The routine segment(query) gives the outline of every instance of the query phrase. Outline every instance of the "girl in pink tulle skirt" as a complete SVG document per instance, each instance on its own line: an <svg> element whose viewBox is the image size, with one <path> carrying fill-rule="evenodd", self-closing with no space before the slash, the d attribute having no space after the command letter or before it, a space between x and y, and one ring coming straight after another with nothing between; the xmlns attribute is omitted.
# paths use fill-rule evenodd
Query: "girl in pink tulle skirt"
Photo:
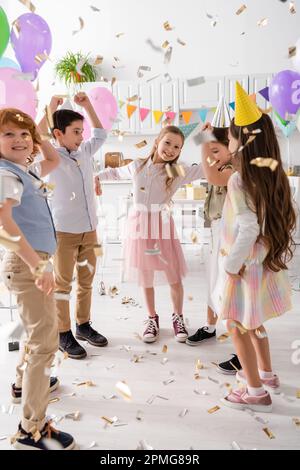
<svg viewBox="0 0 300 470"><path fill-rule="evenodd" d="M125 280L137 282L143 288L149 317L143 336L143 341L148 343L155 342L159 335L159 319L155 307L155 286L165 284L170 285L170 293L173 305L172 322L176 341L185 342L188 335L184 323L182 311L183 307L183 291L182 278L186 275L187 269L182 249L176 231L170 209L171 198L181 186L203 177L202 165L189 166L179 165L178 161L184 142L184 136L180 129L174 126L168 126L162 130L156 140L150 156L144 160L139 159L124 167L107 169L99 173L99 182L105 180L133 179L133 204L128 217L124 244L125 264Z"/></svg>

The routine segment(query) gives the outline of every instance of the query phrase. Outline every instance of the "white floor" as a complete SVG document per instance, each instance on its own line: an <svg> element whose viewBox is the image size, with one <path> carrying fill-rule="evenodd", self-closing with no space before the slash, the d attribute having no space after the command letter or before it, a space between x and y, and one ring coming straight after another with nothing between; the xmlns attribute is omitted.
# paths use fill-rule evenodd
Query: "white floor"
<svg viewBox="0 0 300 470"><path fill-rule="evenodd" d="M137 448L140 441L157 450L170 449L230 449L237 446L243 449L300 449L300 427L295 424L292 418L300 418L300 399L295 398L300 386L300 364L292 363L292 344L297 340L300 348L299 308L300 292L294 292L294 310L282 317L271 321L267 325L271 345L274 369L280 377L282 384L282 394L274 397L274 413L257 415L225 408L219 401L225 390L224 383L234 383L234 378L218 374L212 362L228 359L234 348L229 340L223 344L217 341L195 348L176 343L172 335L170 316L172 312L167 288L160 288L157 292L157 308L161 322L161 334L159 342L153 345L146 345L135 336L142 333L145 314L137 287L119 283L118 262L113 258L120 258L120 254L112 249L104 269L98 268L93 297L93 326L109 338L109 346L103 349L87 346L88 358L82 361L68 359L62 361L58 371L62 386L50 396L61 398L49 406L49 413L57 422L56 427L73 434L80 448L133 450ZM7 338L1 339L0 359L0 449L10 449L9 436L15 433L20 416L20 404L10 408L10 385L14 378L14 370L18 352L7 352ZM205 322L205 303L206 295L204 267L197 247L192 247L186 252L190 273L185 282L185 314L191 333ZM106 286L116 285L119 289L119 295L113 298L99 295L96 288L102 276ZM132 401L125 401L118 393L115 386L118 381L126 381L132 391ZM121 299L125 296L133 297L140 305L136 306L121 305ZM205 365L204 369L198 371L201 378L194 380L195 365L198 358ZM5 331L10 316L7 312L1 311L2 330ZM80 410L80 420L74 421L62 416ZM102 415L111 418L116 416L119 420L115 425L105 424ZM96 386L78 386L72 382L83 382L91 380ZM270 439L262 429L267 427L276 438ZM212 415L207 411L217 405L221 407ZM3 303L8 299L2 288L0 295ZM218 336L225 330L220 323L218 330ZM166 353L161 352L164 344L169 348ZM174 381L168 384L163 384L170 379ZM137 362L131 360L138 355Z"/></svg>

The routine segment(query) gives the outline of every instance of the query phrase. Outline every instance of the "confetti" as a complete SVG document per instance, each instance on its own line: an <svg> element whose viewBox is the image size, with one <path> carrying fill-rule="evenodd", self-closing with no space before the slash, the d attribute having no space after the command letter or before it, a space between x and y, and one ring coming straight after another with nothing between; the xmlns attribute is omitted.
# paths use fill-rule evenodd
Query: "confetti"
<svg viewBox="0 0 300 470"><path fill-rule="evenodd" d="M263 339L268 338L267 332L265 331L261 331L259 328L255 330L255 334L259 339Z"/></svg>
<svg viewBox="0 0 300 470"><path fill-rule="evenodd" d="M79 420L81 416L80 411L76 411L74 412L65 414L64 417L67 419L72 419L73 421L77 421Z"/></svg>
<svg viewBox="0 0 300 470"><path fill-rule="evenodd" d="M8 438L8 436L0 436L0 441L4 440Z"/></svg>
<svg viewBox="0 0 300 470"><path fill-rule="evenodd" d="M157 74L159 75L156 75L153 77L147 80L147 84L148 83L160 77L161 75L162 74Z"/></svg>
<svg viewBox="0 0 300 470"><path fill-rule="evenodd" d="M146 42L154 51L162 53L161 47L154 44L154 43L149 37L146 41Z"/></svg>
<svg viewBox="0 0 300 470"><path fill-rule="evenodd" d="M196 145L200 145L206 143L213 142L216 140L212 132L210 131L204 131L206 132L201 132L199 133L195 136L193 138Z"/></svg>
<svg viewBox="0 0 300 470"><path fill-rule="evenodd" d="M172 80L172 78L170 74L169 73L165 73L164 76L164 78L168 81L166 82L171 82Z"/></svg>
<svg viewBox="0 0 300 470"><path fill-rule="evenodd" d="M164 56L164 64L166 65L170 63L172 56L173 49L172 46L169 46Z"/></svg>
<svg viewBox="0 0 300 470"><path fill-rule="evenodd" d="M92 5L90 5L90 8L95 12L99 12L102 11L98 8Z"/></svg>
<svg viewBox="0 0 300 470"><path fill-rule="evenodd" d="M71 201L75 200L76 197L75 192L72 192L72 194L70 198L70 202Z"/></svg>
<svg viewBox="0 0 300 470"><path fill-rule="evenodd" d="M300 389L298 390L297 390L296 394L296 398L299 399L300 399Z"/></svg>
<svg viewBox="0 0 300 470"><path fill-rule="evenodd" d="M107 416L102 416L101 419L103 419L106 423L111 424L111 425L115 423L119 420L116 416L112 418L106 417Z"/></svg>
<svg viewBox="0 0 300 470"><path fill-rule="evenodd" d="M48 403L51 404L55 403L61 400L60 399L59 397L55 397L55 398L50 399Z"/></svg>
<svg viewBox="0 0 300 470"><path fill-rule="evenodd" d="M168 358L163 358L161 362L162 365L164 365L168 362Z"/></svg>
<svg viewBox="0 0 300 470"><path fill-rule="evenodd" d="M101 257L103 256L103 252L102 245L100 244L95 244L94 247L94 252L96 257Z"/></svg>
<svg viewBox="0 0 300 470"><path fill-rule="evenodd" d="M188 87L192 87L201 85L205 83L205 77L201 76L200 77L192 78L193 79L188 79L187 82Z"/></svg>
<svg viewBox="0 0 300 470"><path fill-rule="evenodd" d="M242 450L242 449L236 441L233 441L231 444L232 449L235 450Z"/></svg>
<svg viewBox="0 0 300 470"><path fill-rule="evenodd" d="M230 333L227 332L223 334L218 337L217 340L221 342L228 340L229 336L230 338ZM219 366L217 365L219 364L213 363L214 365Z"/></svg>
<svg viewBox="0 0 300 470"><path fill-rule="evenodd" d="M209 414L212 414L218 411L219 409L220 411L220 407L218 406L216 406L212 408L208 410L207 410Z"/></svg>
<svg viewBox="0 0 300 470"><path fill-rule="evenodd" d="M167 20L163 25L165 30L168 31L172 31L174 28L170 26L170 24Z"/></svg>
<svg viewBox="0 0 300 470"><path fill-rule="evenodd" d="M198 235L194 232L192 232L190 236L191 240L193 244L197 244L198 242Z"/></svg>
<svg viewBox="0 0 300 470"><path fill-rule="evenodd" d="M185 417L189 410L186 408L184 409L179 413L179 417Z"/></svg>
<svg viewBox="0 0 300 470"><path fill-rule="evenodd" d="M165 165L165 169L169 178L175 178L179 176L184 177L185 175L185 170L183 166L179 164L172 165L168 163Z"/></svg>
<svg viewBox="0 0 300 470"><path fill-rule="evenodd" d="M33 14L35 12L36 8L30 0L19 0L19 2L26 6Z"/></svg>
<svg viewBox="0 0 300 470"><path fill-rule="evenodd" d="M77 387L81 386L92 387L96 386L93 382L89 380L90 381L85 381L77 383L76 382L76 386L79 386Z"/></svg>
<svg viewBox="0 0 300 470"><path fill-rule="evenodd" d="M94 60L94 61L93 65L96 66L102 64L104 58L102 57L104 56L98 55L97 55Z"/></svg>
<svg viewBox="0 0 300 470"><path fill-rule="evenodd" d="M277 168L279 164L279 162L278 161L273 159L274 158L266 158L258 157L256 158L251 160L249 164L254 165L260 168L269 168L274 172Z"/></svg>
<svg viewBox="0 0 300 470"><path fill-rule="evenodd" d="M216 384L220 384L219 380L212 378L210 376L206 377L209 378L207 379Z"/></svg>
<svg viewBox="0 0 300 470"><path fill-rule="evenodd" d="M300 427L300 419L298 418L293 418L293 422L296 426Z"/></svg>
<svg viewBox="0 0 300 470"><path fill-rule="evenodd" d="M148 145L147 141L145 140L144 140L140 142L136 144L135 143L135 147L139 149L144 147Z"/></svg>
<svg viewBox="0 0 300 470"><path fill-rule="evenodd" d="M271 430L268 428L263 428L263 430L267 436L271 439L275 439L275 437Z"/></svg>
<svg viewBox="0 0 300 470"><path fill-rule="evenodd" d="M140 78L144 77L144 74L141 72L149 72L151 71L151 67L147 66L139 66L137 73L137 76Z"/></svg>
<svg viewBox="0 0 300 470"><path fill-rule="evenodd" d="M146 402L147 404L151 405L155 399L156 397L156 395L150 395L152 396L148 398Z"/></svg>
<svg viewBox="0 0 300 470"><path fill-rule="evenodd" d="M118 33L116 34L116 38L118 38L118 39L126 33L123 32Z"/></svg>
<svg viewBox="0 0 300 470"><path fill-rule="evenodd" d="M138 421L142 421L144 417L143 412L140 410L138 410L136 416L136 420Z"/></svg>
<svg viewBox="0 0 300 470"><path fill-rule="evenodd" d="M263 27L268 25L268 18L264 18L260 20L257 22L257 24L259 27Z"/></svg>
<svg viewBox="0 0 300 470"><path fill-rule="evenodd" d="M170 44L169 41L166 40L162 45L162 48L166 49Z"/></svg>
<svg viewBox="0 0 300 470"><path fill-rule="evenodd" d="M199 370L204 369L204 365L202 363L200 359L199 358L196 362L196 370Z"/></svg>
<svg viewBox="0 0 300 470"><path fill-rule="evenodd" d="M186 43L179 38L177 38L177 41L180 45L185 46L186 46Z"/></svg>
<svg viewBox="0 0 300 470"><path fill-rule="evenodd" d="M115 387L116 387L117 390L125 400L131 400L132 398L132 394L130 389L128 385L124 382L118 382Z"/></svg>
<svg viewBox="0 0 300 470"><path fill-rule="evenodd" d="M87 447L87 449L92 449L90 448L98 447L98 445L96 441L92 441Z"/></svg>
<svg viewBox="0 0 300 470"><path fill-rule="evenodd" d="M113 298L120 293L119 292L119 291L117 287L115 286L111 286L110 288L109 286L108 295L112 298Z"/></svg>
<svg viewBox="0 0 300 470"><path fill-rule="evenodd" d="M72 35L74 35L80 32L84 27L84 21L81 17L77 18L79 19L79 22L80 26L78 30L74 30L72 33Z"/></svg>
<svg viewBox="0 0 300 470"><path fill-rule="evenodd" d="M176 379L168 379L164 381L163 382L163 383L165 386L170 384L176 381L174 380Z"/></svg>
<svg viewBox="0 0 300 470"><path fill-rule="evenodd" d="M142 441L139 441L138 445L137 450L153 450L155 449L144 440L140 440Z"/></svg>
<svg viewBox="0 0 300 470"><path fill-rule="evenodd" d="M130 104L130 102L134 102L140 99L139 95L136 94L132 96L128 98L127 99L127 100Z"/></svg>
<svg viewBox="0 0 300 470"><path fill-rule="evenodd" d="M240 15L241 14L246 10L247 6L244 4L236 11L236 15Z"/></svg>
<svg viewBox="0 0 300 470"><path fill-rule="evenodd" d="M44 53L40 53L36 55L34 59L35 59L35 62L39 63L37 64L44 62L46 60L50 60L50 59L49 55L45 52Z"/></svg>
<svg viewBox="0 0 300 470"><path fill-rule="evenodd" d="M296 10L295 3L294 1L290 1L289 8L289 12L292 14L296 14Z"/></svg>
<svg viewBox="0 0 300 470"><path fill-rule="evenodd" d="M166 345L164 345L162 349L162 353L165 354L168 352L168 346Z"/></svg>

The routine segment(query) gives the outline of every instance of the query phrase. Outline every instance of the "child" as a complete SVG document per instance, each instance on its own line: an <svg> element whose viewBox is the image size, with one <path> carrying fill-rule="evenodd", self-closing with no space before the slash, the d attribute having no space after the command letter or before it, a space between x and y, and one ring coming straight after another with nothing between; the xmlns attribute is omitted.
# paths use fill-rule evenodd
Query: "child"
<svg viewBox="0 0 300 470"><path fill-rule="evenodd" d="M71 359L80 359L86 357L86 351L74 338L71 328L69 301L69 297L72 287L73 271L76 263L77 272L76 338L88 342L94 346L100 347L108 345L107 339L92 328L90 323L92 285L95 273L96 259L94 249L97 242L96 228L97 224L93 177L93 166L92 157L100 149L106 138L106 133L99 120L87 95L81 92L75 96L74 102L83 107L88 115L93 126L91 139L83 143L83 116L76 112L64 109L56 111L57 106L53 115L54 126L52 132L59 146L57 150L61 158L60 164L50 175L49 182L55 185L51 205L54 222L57 233L57 250L54 258L56 303L58 315L60 338L59 349L67 353Z"/></svg>
<svg viewBox="0 0 300 470"><path fill-rule="evenodd" d="M263 323L270 318L280 315L291 309L291 292L286 264L292 257L292 234L295 228L296 216L292 203L289 182L282 165L279 147L271 119L261 112L237 82L236 91L236 115L229 132L229 148L233 155L233 162L238 171L230 178L221 223L218 280L213 296L216 303L218 315L227 320L227 326L232 335L237 354L242 366L243 370L237 373L237 379L246 384L246 388L232 392L222 400L225 405L237 409L249 408L255 411L268 412L272 411L272 401L269 393L263 388L263 384L272 390L279 389L279 379L272 371L268 339ZM261 168L254 163L266 164L262 158L272 158L271 162L277 164L272 168Z"/></svg>
<svg viewBox="0 0 300 470"><path fill-rule="evenodd" d="M183 303L183 292L182 279L186 273L186 266L183 254L169 209L171 198L180 186L201 178L203 174L202 166L198 165L190 167L176 166L184 143L184 135L176 126L168 126L163 129L156 140L150 155L146 160L136 160L125 167L110 169L100 172L99 179L103 180L129 178L133 179L133 209L129 215L126 240L124 245L125 261L125 274L126 280L137 281L144 291L149 316L146 329L143 335L143 342L152 343L158 339L159 331L159 318L155 309L154 286L160 284L170 284L173 312L172 319L175 339L180 342L185 342L188 335L185 327L182 313ZM173 172L168 175L166 171L166 164L169 164L168 170Z"/></svg>
<svg viewBox="0 0 300 470"><path fill-rule="evenodd" d="M16 295L20 316L27 334L26 346L22 354L21 362L17 369L17 382L11 387L14 401L22 399L23 415L18 432L12 441L15 449L46 450L43 439L48 438L54 441L64 449L72 449L76 443L71 435L53 429L45 417L49 399L49 371L58 347L58 337L57 320L52 292L54 287L53 267L49 259L54 253L56 246L55 231L40 176L45 176L59 164L59 156L49 142L41 141L35 125L31 118L20 110L10 108L0 110L0 183L2 190L2 197L0 209L0 220L5 230L12 236L20 237L18 252L7 251L4 257L2 268L2 275L7 288ZM34 173L26 163L41 149L44 158L36 168L40 174ZM50 386L53 391L58 386L58 379L54 376L50 381Z"/></svg>

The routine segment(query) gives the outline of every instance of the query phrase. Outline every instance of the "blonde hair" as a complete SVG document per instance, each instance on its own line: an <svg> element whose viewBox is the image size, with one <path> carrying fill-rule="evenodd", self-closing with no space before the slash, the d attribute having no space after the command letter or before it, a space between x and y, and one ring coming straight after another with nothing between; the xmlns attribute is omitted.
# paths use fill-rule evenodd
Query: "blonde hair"
<svg viewBox="0 0 300 470"><path fill-rule="evenodd" d="M154 157L156 152L157 146L157 145L166 135L170 133L173 134L180 136L182 140L182 147L183 147L185 140L184 134L182 132L178 127L174 126L166 126L166 127L162 129L156 140L155 144L153 146L149 156L145 159L142 159L142 163L140 167L139 167L137 171L140 172L147 164L149 160L153 160ZM168 177L167 175L166 182L166 186L167 190L169 190L171 185L177 177ZM178 157L171 162L166 162L165 164L169 163L171 165L176 164L180 156L179 154Z"/></svg>
<svg viewBox="0 0 300 470"><path fill-rule="evenodd" d="M32 154L28 157L27 162L29 164L33 162L35 156L39 151L38 147L42 141L40 135L37 130L37 126L31 117L27 114L18 109L14 108L5 108L0 110L0 130L5 125L10 123L22 129L26 129L30 132L33 142L33 150Z"/></svg>

